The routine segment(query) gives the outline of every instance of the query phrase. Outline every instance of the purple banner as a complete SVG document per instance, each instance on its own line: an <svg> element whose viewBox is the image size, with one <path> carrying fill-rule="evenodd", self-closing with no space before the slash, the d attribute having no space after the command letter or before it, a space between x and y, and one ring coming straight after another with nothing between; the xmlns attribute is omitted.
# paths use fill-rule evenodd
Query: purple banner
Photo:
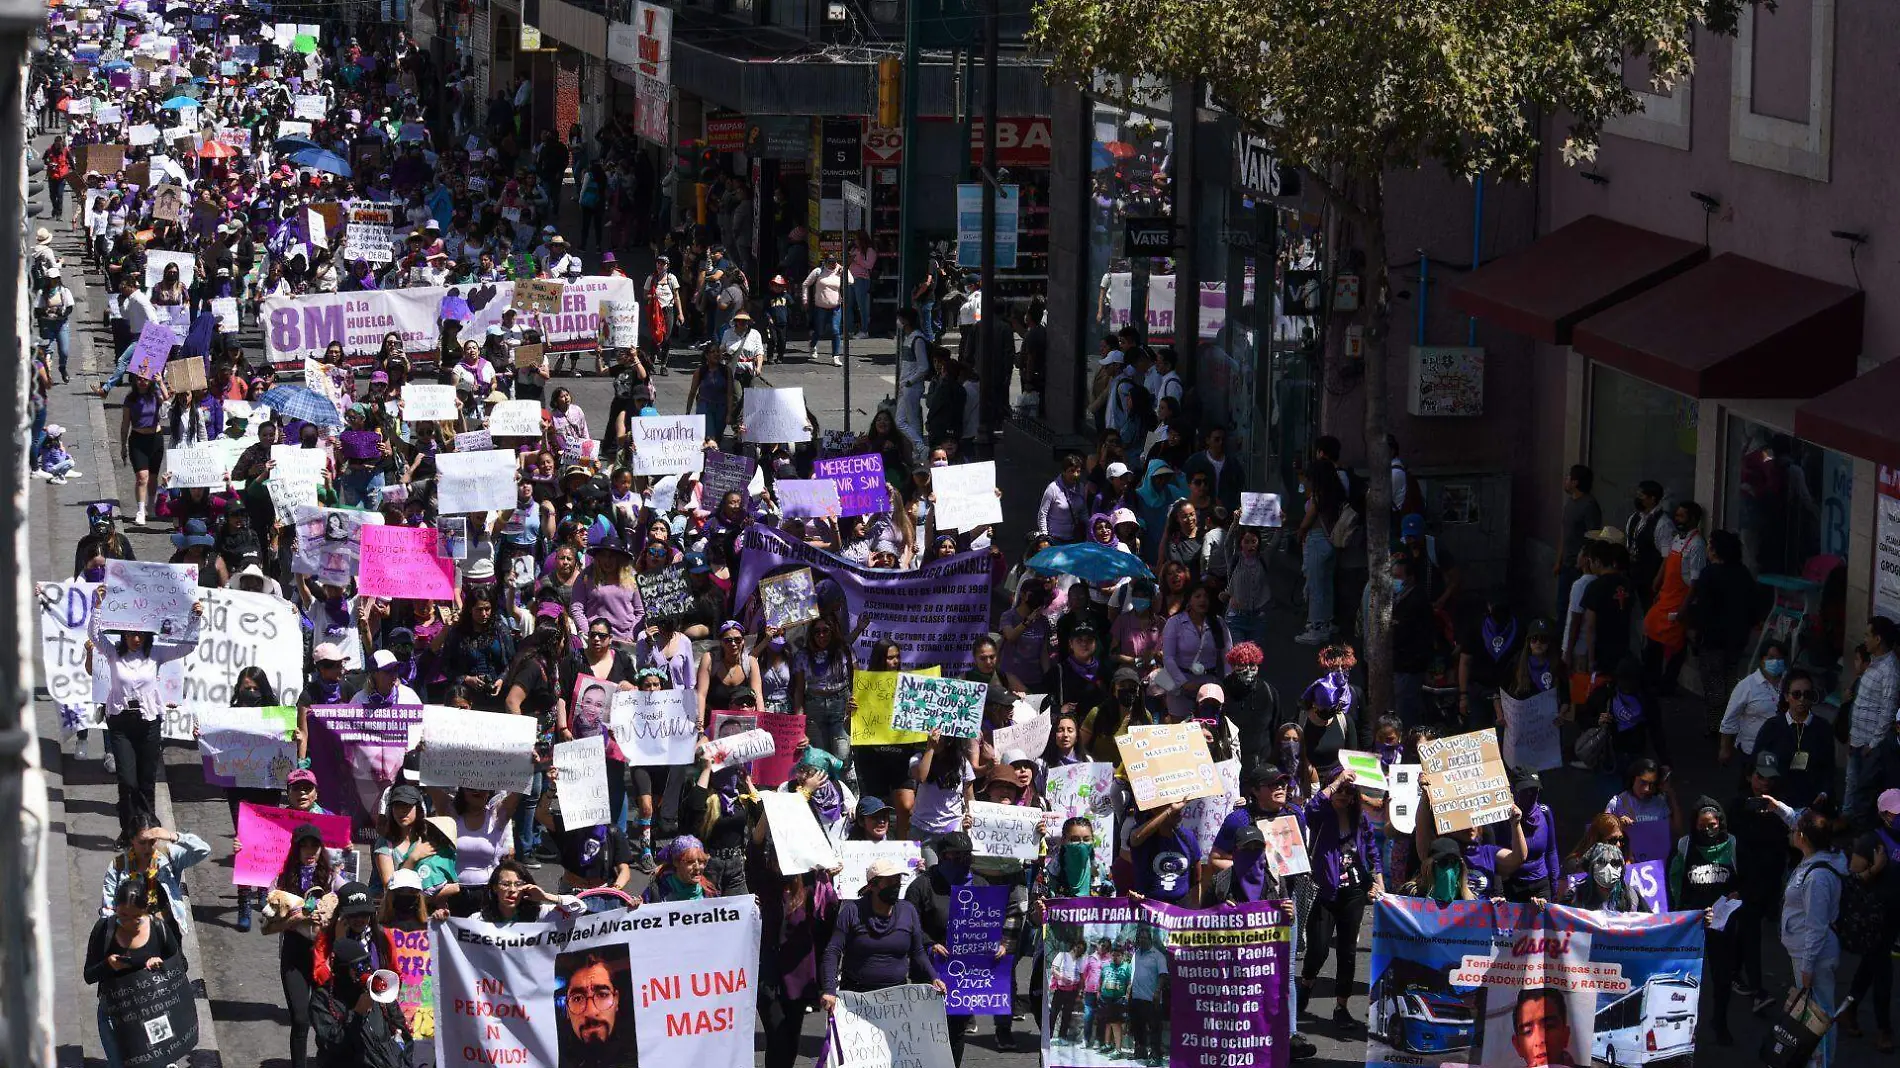
<svg viewBox="0 0 1900 1068"><path fill-rule="evenodd" d="M847 517L873 514L891 510L891 498L883 467L883 457L877 453L816 460L813 467L813 479L826 479L836 483L841 507L840 514Z"/></svg>
<svg viewBox="0 0 1900 1068"><path fill-rule="evenodd" d="M329 811L349 816L357 829L373 827L380 812L382 793L396 781L413 736L419 736L422 705L369 708L344 705L318 705L309 709L307 755L319 782L320 802Z"/></svg>
<svg viewBox="0 0 1900 1068"><path fill-rule="evenodd" d="M996 1015L1012 1013L1013 958L1006 954L999 957L1010 890L1009 886L968 886L953 891L947 936L948 957L936 962L936 970L947 987L946 1015Z"/></svg>
<svg viewBox="0 0 1900 1068"><path fill-rule="evenodd" d="M1043 1063L1050 1068L1095 1068L1164 1062L1175 1068L1216 1068L1244 1064L1267 1068L1287 1068L1291 1017L1289 998L1291 907L1288 901L1265 901L1198 911L1126 899L1065 899L1048 902L1044 944L1045 968ZM1093 1047L1087 1019L1104 1011L1122 1020L1147 1018L1156 1022L1132 1046L1105 1052ZM1085 992L1096 1012L1084 1014Z"/></svg>
<svg viewBox="0 0 1900 1068"><path fill-rule="evenodd" d="M887 570L864 567L829 552L790 539L774 528L753 524L739 535L740 562L733 603L746 604L761 578L786 568L811 567L817 580L817 598L821 611L834 610L841 595L846 618L840 621L848 634L864 624L853 646L860 666L868 661L872 644L883 639L896 643L903 651L905 667L940 663L948 672L971 665L973 639L990 631L990 593L993 571L988 553L964 553L928 563L916 570Z"/></svg>

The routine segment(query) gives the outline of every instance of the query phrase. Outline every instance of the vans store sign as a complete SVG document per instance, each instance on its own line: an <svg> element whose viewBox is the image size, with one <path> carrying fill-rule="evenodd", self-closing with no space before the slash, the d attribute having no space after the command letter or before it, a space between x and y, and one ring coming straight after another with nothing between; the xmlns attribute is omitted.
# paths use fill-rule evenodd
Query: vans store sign
<svg viewBox="0 0 1900 1068"><path fill-rule="evenodd" d="M1175 221L1166 217L1130 217L1125 220L1125 254L1132 257L1163 257L1171 255L1175 244Z"/></svg>
<svg viewBox="0 0 1900 1068"><path fill-rule="evenodd" d="M1263 139L1237 131L1233 140L1233 162L1232 185L1244 195L1253 198L1268 198L1298 195L1300 191L1298 170L1280 165Z"/></svg>

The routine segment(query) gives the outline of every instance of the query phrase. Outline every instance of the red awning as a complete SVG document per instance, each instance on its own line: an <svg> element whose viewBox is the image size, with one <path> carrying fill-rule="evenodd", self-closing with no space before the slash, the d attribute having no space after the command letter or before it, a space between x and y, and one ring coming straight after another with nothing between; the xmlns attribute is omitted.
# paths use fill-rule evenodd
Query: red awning
<svg viewBox="0 0 1900 1068"><path fill-rule="evenodd" d="M1793 429L1797 437L1818 445L1900 470L1900 421L1896 421L1896 413L1900 413L1900 359L1894 359L1797 407Z"/></svg>
<svg viewBox="0 0 1900 1068"><path fill-rule="evenodd" d="M1471 273L1455 286L1448 297L1453 307L1550 344L1569 344L1574 325L1708 259L1705 246L1589 214Z"/></svg>
<svg viewBox="0 0 1900 1068"><path fill-rule="evenodd" d="M1577 325L1571 343L1579 354L1694 398L1813 398L1855 377L1862 340L1864 292L1778 268L1734 254L1723 254Z"/></svg>

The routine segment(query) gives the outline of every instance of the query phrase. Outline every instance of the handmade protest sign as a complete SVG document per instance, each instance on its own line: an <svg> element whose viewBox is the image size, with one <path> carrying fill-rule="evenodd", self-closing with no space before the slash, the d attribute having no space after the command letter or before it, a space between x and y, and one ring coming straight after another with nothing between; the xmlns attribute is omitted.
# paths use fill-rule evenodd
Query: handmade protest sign
<svg viewBox="0 0 1900 1068"><path fill-rule="evenodd" d="M241 326L239 309L237 299L232 297L212 298L210 302L219 333L237 334ZM191 388L206 389L207 383L202 380L203 364L200 360L197 374L200 380Z"/></svg>
<svg viewBox="0 0 1900 1068"><path fill-rule="evenodd" d="M156 382L162 377L171 350L181 342L178 336L169 324L157 318L150 318L142 327L127 368L130 374Z"/></svg>
<svg viewBox="0 0 1900 1068"><path fill-rule="evenodd" d="M246 847L234 855L233 883L238 886L259 887L274 886L293 842L292 837L296 829L305 824L315 824L326 848L349 849L351 842L351 821L346 815L316 814L299 810L240 802L235 830L237 838Z"/></svg>
<svg viewBox="0 0 1900 1068"><path fill-rule="evenodd" d="M1562 746L1559 731L1559 695L1555 689L1548 689L1521 701L1500 690L1498 694L1502 713L1507 766L1521 770L1540 771L1553 769L1562 766Z"/></svg>
<svg viewBox="0 0 1900 1068"><path fill-rule="evenodd" d="M1146 811L1175 802L1216 795L1222 790L1220 779L1211 759L1202 730L1196 722L1131 727L1117 741L1131 792L1140 810Z"/></svg>
<svg viewBox="0 0 1900 1068"><path fill-rule="evenodd" d="M812 573L809 568L801 568L760 579L758 590L765 622L768 627L786 628L817 619L819 615Z"/></svg>
<svg viewBox="0 0 1900 1068"><path fill-rule="evenodd" d="M150 632L162 636L182 635L189 627L193 605L198 601L197 565L156 563L109 559L106 563L104 582L105 594L96 611L101 629Z"/></svg>
<svg viewBox="0 0 1900 1068"><path fill-rule="evenodd" d="M1042 809L972 800L969 806L972 823L969 831L974 847L973 854L977 856L1002 857L1024 861L1033 861L1038 857L1042 842Z"/></svg>
<svg viewBox="0 0 1900 1068"><path fill-rule="evenodd" d="M155 250L146 250L145 287L148 291L162 281L165 269L169 266L178 267L180 283L189 289L195 279L196 259L193 253Z"/></svg>
<svg viewBox="0 0 1900 1068"><path fill-rule="evenodd" d="M457 587L454 561L441 556L438 550L438 531L431 527L401 527L381 525L364 527L361 532L358 592L359 596L450 601L456 597Z"/></svg>
<svg viewBox="0 0 1900 1068"><path fill-rule="evenodd" d="M753 1063L761 925L757 900L742 896L642 906L638 909L495 926L478 919L451 919L435 926L432 947L437 1004L445 1010L435 1019L437 1065L689 1065L719 1068Z"/></svg>
<svg viewBox="0 0 1900 1068"><path fill-rule="evenodd" d="M1421 741L1418 747L1422 771L1422 779L1437 829L1441 834L1508 820L1514 801L1493 728L1458 735Z"/></svg>
<svg viewBox="0 0 1900 1068"><path fill-rule="evenodd" d="M1458 1061L1474 1065L1586 1065L1692 1057L1703 976L1704 929L1700 911L1656 915L1484 901L1453 901L1443 906L1424 898L1389 895L1374 903L1365 1060L1368 1068L1395 1068L1439 1061L1418 1051L1428 1033L1456 1035Z"/></svg>
<svg viewBox="0 0 1900 1068"><path fill-rule="evenodd" d="M638 326L640 315L640 305L638 301L615 301L600 301L601 330L605 346L614 349L634 348L638 346Z"/></svg>
<svg viewBox="0 0 1900 1068"><path fill-rule="evenodd" d="M1154 1060L1092 1048L1080 1004L1081 990L1058 990L1056 982L1045 985L1043 1064L1055 1068L1109 1068L1162 1061L1172 1068L1230 1068L1235 1065L1285 1068L1294 1006L1290 1004L1291 902L1280 900L1246 903L1205 911L1113 898L1056 899L1047 903L1044 945L1047 975L1069 972L1106 944L1131 974L1167 974L1165 1008L1158 987L1145 1007L1149 1021L1146 1051ZM1141 1010L1131 984L1128 1011Z"/></svg>
<svg viewBox="0 0 1900 1068"><path fill-rule="evenodd" d="M494 438L527 438L540 437L543 431L542 418L542 406L539 400L507 400L496 404L489 414L487 429Z"/></svg>
<svg viewBox="0 0 1900 1068"><path fill-rule="evenodd" d="M292 513L296 528L296 543L292 560L292 573L310 575L323 584L347 586L356 575L360 557L361 530L367 526L381 525L383 521L379 513L316 507L296 507Z"/></svg>
<svg viewBox="0 0 1900 1068"><path fill-rule="evenodd" d="M752 779L756 787L767 788L776 787L786 782L799 755L798 744L806 738L806 718L804 714L786 713L764 710L759 713L759 728L771 736L774 744L774 754L757 760L752 770Z"/></svg>
<svg viewBox="0 0 1900 1068"><path fill-rule="evenodd" d="M224 450L216 441L173 447L165 451L166 485L172 489L197 488L223 488L228 479L229 471Z"/></svg>
<svg viewBox="0 0 1900 1068"><path fill-rule="evenodd" d="M672 564L656 570L635 572L636 584L644 610L649 617L676 617L686 614L692 606L693 594L688 582L685 567L681 564Z"/></svg>
<svg viewBox="0 0 1900 1068"><path fill-rule="evenodd" d="M292 114L295 119L315 121L324 119L327 111L327 98L320 94L294 94L292 101Z"/></svg>
<svg viewBox="0 0 1900 1068"><path fill-rule="evenodd" d="M776 752L776 740L772 734L758 727L754 727L733 733L722 734L716 725L714 731L714 767L719 768L737 766L773 756Z"/></svg>
<svg viewBox="0 0 1900 1068"><path fill-rule="evenodd" d="M427 421L453 421L459 418L460 410L455 387L451 385L408 383L403 386L401 397L403 420L412 423Z"/></svg>
<svg viewBox="0 0 1900 1068"><path fill-rule="evenodd" d="M1339 758L1344 769L1353 773L1355 785L1361 789L1369 789L1382 791L1386 789L1386 779L1382 762L1377 754L1369 752L1342 749L1339 753Z"/></svg>
<svg viewBox="0 0 1900 1068"><path fill-rule="evenodd" d="M789 875L833 868L840 864L835 850L819 825L805 796L795 792L766 791L758 795L765 811L769 834L781 872Z"/></svg>
<svg viewBox="0 0 1900 1068"><path fill-rule="evenodd" d="M522 344L515 347L513 353L513 360L516 370L541 367L546 361L547 348L545 344Z"/></svg>
<svg viewBox="0 0 1900 1068"><path fill-rule="evenodd" d="M898 730L892 726L895 692L902 672L856 671L853 675L853 695L857 708L851 720L853 746L913 744L927 740L927 735L912 731ZM918 669L917 674L940 674L942 668L936 665Z"/></svg>
<svg viewBox="0 0 1900 1068"><path fill-rule="evenodd" d="M421 781L425 785L450 788L463 787L492 791L526 793L531 787L534 774L533 752L536 735L535 717L424 705L422 719Z"/></svg>
<svg viewBox="0 0 1900 1068"><path fill-rule="evenodd" d="M420 733L423 705L401 705L373 708L344 705L311 707L306 717L308 740L306 751L313 771L325 786L323 805L350 817L353 826L372 827L381 812L383 792L398 778L406 755Z"/></svg>
<svg viewBox="0 0 1900 1068"><path fill-rule="evenodd" d="M705 416L700 414L673 416L636 416L629 419L630 469L635 476L696 473L702 471L705 461Z"/></svg>
<svg viewBox="0 0 1900 1068"><path fill-rule="evenodd" d="M826 1068L954 1068L951 1056L944 996L928 985L908 984L866 992L840 991L832 1017L834 1050Z"/></svg>
<svg viewBox="0 0 1900 1068"><path fill-rule="evenodd" d="M168 183L155 188L152 194L151 214L153 218L178 223L185 210L186 198L184 190L179 186Z"/></svg>
<svg viewBox="0 0 1900 1068"><path fill-rule="evenodd" d="M136 967L123 971L109 970L99 983L99 1019L109 1028L118 1063L129 1066L169 1065L188 1058L198 1049L199 1027L195 997L184 954L179 952L151 967Z"/></svg>
<svg viewBox="0 0 1900 1068"><path fill-rule="evenodd" d="M1388 795L1386 810L1388 819L1394 828L1404 834L1412 834L1416 826L1420 788L1419 764L1394 764L1387 769Z"/></svg>
<svg viewBox="0 0 1900 1068"><path fill-rule="evenodd" d="M231 787L249 789L284 788L288 774L296 766L296 707L292 706L240 707L201 710L197 716L198 741L204 762L207 781Z"/></svg>
<svg viewBox="0 0 1900 1068"><path fill-rule="evenodd" d="M1012 977L1014 957L1000 951L1005 945L1004 928L1009 897L1008 886L969 886L954 887L950 900L950 912L944 947L949 955L932 961L938 976L946 985L946 1014L963 1016L1008 1014L1012 1012Z"/></svg>
<svg viewBox="0 0 1900 1068"><path fill-rule="evenodd" d="M203 358L188 355L177 360L167 360L163 370L163 380L167 388L175 394L207 389L208 385Z"/></svg>
<svg viewBox="0 0 1900 1068"><path fill-rule="evenodd" d="M1044 833L1050 841L1050 850L1053 856L1063 835L1064 825L1072 818L1087 818L1091 824L1097 870L1107 872L1115 859L1115 827L1118 808L1115 765L1107 761L1050 766L1046 775Z"/></svg>
<svg viewBox="0 0 1900 1068"><path fill-rule="evenodd" d="M1293 875L1311 873L1310 859L1297 816L1288 815L1256 821L1266 840L1266 858L1269 869L1277 877L1283 878Z"/></svg>
<svg viewBox="0 0 1900 1068"><path fill-rule="evenodd" d="M494 449L493 435L488 429L457 433L453 440L455 452L473 452L486 451Z"/></svg>
<svg viewBox="0 0 1900 1068"><path fill-rule="evenodd" d="M891 498L881 455L873 453L816 460L813 466L813 478L829 480L836 484L839 502L839 515L848 517L873 514L890 510Z"/></svg>
<svg viewBox="0 0 1900 1068"><path fill-rule="evenodd" d="M855 900L867 884L867 872L872 862L881 859L895 860L905 867L905 872L900 885L900 893L922 869L921 843L910 841L888 840L881 842L858 840L848 840L837 845L842 870L833 878L834 886L841 900Z"/></svg>
<svg viewBox="0 0 1900 1068"><path fill-rule="evenodd" d="M750 457L722 452L706 451L702 453L702 464L701 485L709 500L721 500L727 493L734 492L746 493L757 469L757 462Z"/></svg>
<svg viewBox="0 0 1900 1068"><path fill-rule="evenodd" d="M990 461L931 468L931 487L936 499L937 524L940 529L966 531L1002 521L1001 499L997 494L995 462Z"/></svg>
<svg viewBox="0 0 1900 1068"><path fill-rule="evenodd" d="M562 824L570 829L603 825L610 821L605 744L603 736L595 736L557 743L553 747L553 766L557 773L555 786L560 804Z"/></svg>
<svg viewBox="0 0 1900 1068"><path fill-rule="evenodd" d="M767 388L755 386L744 391L742 421L745 427L743 440L747 442L796 444L806 442L810 436L806 421L806 406L803 387Z"/></svg>
<svg viewBox="0 0 1900 1068"><path fill-rule="evenodd" d="M515 506L517 497L515 480L516 466L514 454L507 450L492 450L483 452L437 454L436 459L438 474L437 500L439 513L460 514L509 510Z"/></svg>
<svg viewBox="0 0 1900 1068"><path fill-rule="evenodd" d="M391 939L395 957L388 966L399 975L400 985L397 1002L414 1037L420 1040L433 1039L435 1031L434 981L430 945L431 929L426 926L413 930L405 930L392 925L384 928ZM419 1059L433 1056L433 1042L418 1043L413 1052Z"/></svg>
<svg viewBox="0 0 1900 1068"><path fill-rule="evenodd" d="M829 480L809 480L779 479L773 485L773 492L785 518L836 518L840 513L837 485Z"/></svg>
<svg viewBox="0 0 1900 1068"><path fill-rule="evenodd" d="M892 725L894 729L926 733L937 729L946 737L975 738L980 735L983 709L988 691L987 683L904 672L899 675L895 692Z"/></svg>
<svg viewBox="0 0 1900 1068"><path fill-rule="evenodd" d="M437 536L436 550L438 555L447 559L457 561L466 559L468 550L468 518L464 516L446 516L437 518L435 525Z"/></svg>
<svg viewBox="0 0 1900 1068"><path fill-rule="evenodd" d="M1211 843L1230 814L1240 805L1241 798L1239 782L1240 760L1233 758L1215 762L1214 766L1220 785L1220 792L1186 802L1180 824L1182 828L1195 835L1198 842Z"/></svg>
<svg viewBox="0 0 1900 1068"><path fill-rule="evenodd" d="M1047 746L1053 726L1050 714L1045 711L1030 710L1028 717L1016 719L1011 725L993 729L991 737L992 746L999 756L1015 751L1039 760ZM1018 712L1028 709L1026 705L1019 703L1017 707Z"/></svg>
<svg viewBox="0 0 1900 1068"><path fill-rule="evenodd" d="M699 732L696 707L688 702L688 692L678 688L658 691L615 691L610 710L610 725L616 740L631 766L675 766L691 764L694 760Z"/></svg>
<svg viewBox="0 0 1900 1068"><path fill-rule="evenodd" d="M1278 494L1247 492L1243 490L1239 525L1263 528L1280 528L1284 522L1281 500Z"/></svg>
<svg viewBox="0 0 1900 1068"><path fill-rule="evenodd" d="M544 314L553 314L560 310L565 287L562 282L540 279L524 279L516 282L513 297L515 307L523 311Z"/></svg>

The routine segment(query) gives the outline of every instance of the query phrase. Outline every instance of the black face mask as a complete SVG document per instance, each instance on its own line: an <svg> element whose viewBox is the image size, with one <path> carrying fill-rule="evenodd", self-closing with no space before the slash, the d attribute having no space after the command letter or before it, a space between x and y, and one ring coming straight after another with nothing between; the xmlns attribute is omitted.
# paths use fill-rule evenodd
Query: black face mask
<svg viewBox="0 0 1900 1068"><path fill-rule="evenodd" d="M876 891L878 899L888 904L894 904L899 900L901 893L901 884L895 883L879 887Z"/></svg>
<svg viewBox="0 0 1900 1068"><path fill-rule="evenodd" d="M1139 694L1139 690L1118 689L1115 694L1117 702L1122 708L1131 708L1136 705Z"/></svg>

